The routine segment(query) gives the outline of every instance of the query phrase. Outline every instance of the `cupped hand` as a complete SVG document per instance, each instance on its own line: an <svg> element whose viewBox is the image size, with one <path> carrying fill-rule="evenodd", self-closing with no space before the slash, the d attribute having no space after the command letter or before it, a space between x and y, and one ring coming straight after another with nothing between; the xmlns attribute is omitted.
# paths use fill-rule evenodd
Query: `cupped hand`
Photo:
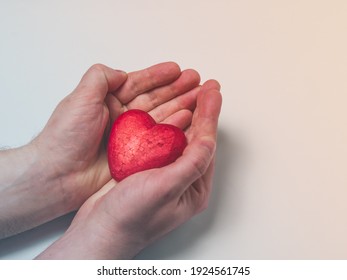
<svg viewBox="0 0 347 280"><path fill-rule="evenodd" d="M42 166L47 170L46 174L53 179L60 181L61 193L64 197L63 213L76 209L90 196L102 187L105 183L111 179L107 164L105 144L111 124L119 114L128 109L137 108L148 112L158 121L177 122L183 127L189 125L191 115L195 105L196 88L200 81L199 75L194 70L187 70L182 72L177 64L169 62L160 64L138 71L127 74L121 71L115 70L100 64L92 66L85 74L74 91L60 102L42 132L34 139L30 145L38 150L38 154L42 155Z"/></svg>
<svg viewBox="0 0 347 280"><path fill-rule="evenodd" d="M134 174L117 183L112 179L101 189L86 201L80 209L70 227L63 237L41 254L39 258L106 259L128 259L133 257L146 246L172 230L206 208L211 191L216 144L217 124L222 102L219 83L211 79L198 89L197 104L193 115L191 124L185 132L189 143L182 156L173 163L164 167L145 171ZM183 115L178 116L176 112L176 117L171 118L173 124L184 124Z"/></svg>

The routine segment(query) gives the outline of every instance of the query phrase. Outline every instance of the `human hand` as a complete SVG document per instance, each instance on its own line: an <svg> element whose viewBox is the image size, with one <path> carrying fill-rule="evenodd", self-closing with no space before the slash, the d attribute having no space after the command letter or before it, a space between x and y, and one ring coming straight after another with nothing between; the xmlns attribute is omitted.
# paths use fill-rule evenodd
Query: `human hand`
<svg viewBox="0 0 347 280"><path fill-rule="evenodd" d="M42 155L42 166L49 170L45 172L52 177L59 180L60 193L64 195L63 199L62 214L76 209L90 196L102 187L111 178L107 164L106 151L106 143L110 126L120 113L128 109L137 108L148 112L158 121L175 122L182 126L188 126L195 103L195 98L197 90L193 90L200 82L199 74L192 70L181 71L176 63L162 63L143 70L127 74L107 67L103 65L95 65L88 70L77 87L72 93L62 100L53 113L46 126L37 138L33 140L30 146L37 150L37 154Z"/></svg>
<svg viewBox="0 0 347 280"><path fill-rule="evenodd" d="M128 259L134 257L138 252L149 244L161 237L207 207L208 202L211 191L216 144L217 124L222 102L219 85L216 81L210 80L201 87L197 98L197 106L194 112L191 125L186 132L188 144L182 156L173 163L161 168L148 170L131 175L117 184L114 180L110 180L105 186L86 201L80 209L67 232L55 243L38 257L40 258L81 259ZM173 124L181 124L181 118L176 118Z"/></svg>

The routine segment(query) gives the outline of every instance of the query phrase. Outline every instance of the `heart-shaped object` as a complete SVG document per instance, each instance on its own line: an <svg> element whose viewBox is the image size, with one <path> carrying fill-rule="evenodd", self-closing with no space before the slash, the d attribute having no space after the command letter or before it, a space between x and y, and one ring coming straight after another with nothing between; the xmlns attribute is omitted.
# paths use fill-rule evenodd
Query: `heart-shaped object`
<svg viewBox="0 0 347 280"><path fill-rule="evenodd" d="M186 138L182 130L172 125L166 124L157 124L153 118L146 112L134 109L127 111L119 116L114 123L111 130L108 145L108 161L111 175L115 180L120 181L128 176L137 172L149 169L162 167L175 161L178 157L182 155L183 151L187 144Z"/></svg>

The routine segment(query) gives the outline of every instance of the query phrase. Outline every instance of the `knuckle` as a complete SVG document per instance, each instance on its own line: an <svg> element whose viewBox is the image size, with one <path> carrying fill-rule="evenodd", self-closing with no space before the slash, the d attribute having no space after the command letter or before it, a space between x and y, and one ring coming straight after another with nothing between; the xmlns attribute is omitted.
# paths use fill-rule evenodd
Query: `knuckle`
<svg viewBox="0 0 347 280"><path fill-rule="evenodd" d="M202 187L200 186L196 194L195 205L195 214L198 214L202 212L208 208L209 202L209 198L210 194L205 187L207 186Z"/></svg>
<svg viewBox="0 0 347 280"><path fill-rule="evenodd" d="M88 70L87 73L91 73L89 74L100 77L104 77L106 75L104 74L107 67L107 66L104 65L100 63L95 63L97 64L93 64Z"/></svg>
<svg viewBox="0 0 347 280"><path fill-rule="evenodd" d="M157 107L156 110L154 110L152 117L158 122L162 122L165 118L165 111L159 107Z"/></svg>
<svg viewBox="0 0 347 280"><path fill-rule="evenodd" d="M208 164L207 160L204 156L204 158L194 158L192 161L192 166L194 173L196 173L198 178L202 177L204 174L207 168Z"/></svg>
<svg viewBox="0 0 347 280"><path fill-rule="evenodd" d="M131 74L129 74L128 79L129 89L136 94L141 94L144 89L147 90L147 88L151 88L152 79L148 69L143 69L145 70L138 71ZM146 85L149 84L151 85Z"/></svg>
<svg viewBox="0 0 347 280"><path fill-rule="evenodd" d="M199 143L200 151L201 151L200 155L196 157L192 157L192 162L191 160L193 170L197 173L200 177L204 175L208 167L209 166L215 152L216 146L216 145L215 141L205 138L207 139L200 139L198 145Z"/></svg>
<svg viewBox="0 0 347 280"><path fill-rule="evenodd" d="M137 94L140 92L140 82L132 76L130 75L129 75L127 83L128 83L129 87L129 89L133 92Z"/></svg>
<svg viewBox="0 0 347 280"><path fill-rule="evenodd" d="M90 70L95 71L101 71L103 70L105 66L104 65L100 63L95 63L97 64L93 64L90 68Z"/></svg>
<svg viewBox="0 0 347 280"><path fill-rule="evenodd" d="M147 103L149 104L150 108L156 108L159 104L160 106L160 101L158 97L158 93L157 95L154 91L153 93L148 94L148 99Z"/></svg>

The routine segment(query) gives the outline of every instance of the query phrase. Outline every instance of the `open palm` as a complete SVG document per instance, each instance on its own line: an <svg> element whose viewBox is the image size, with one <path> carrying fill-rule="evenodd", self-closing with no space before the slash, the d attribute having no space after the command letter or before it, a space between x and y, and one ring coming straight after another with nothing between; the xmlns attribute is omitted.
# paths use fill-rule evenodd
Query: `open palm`
<svg viewBox="0 0 347 280"><path fill-rule="evenodd" d="M38 257L40 258L103 259L128 259L133 257L142 249L206 208L208 203L212 185L218 118L222 103L219 84L213 80L209 80L198 90L197 101L191 124L187 130L188 145L181 156L173 163L161 168L152 169L136 173L126 178L119 183L112 179L102 188L87 200L79 210L67 232L55 243Z"/></svg>
<svg viewBox="0 0 347 280"><path fill-rule="evenodd" d="M93 66L88 70L75 90L60 103L52 115L45 128L32 144L40 149L41 153L45 155L45 163L53 169L54 176L61 177L61 184L62 192L65 196L66 206L66 212L76 209L91 195L101 188L105 183L111 179L107 164L106 149L106 143L110 126L119 114L129 109L137 108L148 112L159 122L166 122L184 128L190 124L198 90L200 78L197 72L193 70L181 71L177 64L170 62L159 64L146 69L126 74L99 64Z"/></svg>

